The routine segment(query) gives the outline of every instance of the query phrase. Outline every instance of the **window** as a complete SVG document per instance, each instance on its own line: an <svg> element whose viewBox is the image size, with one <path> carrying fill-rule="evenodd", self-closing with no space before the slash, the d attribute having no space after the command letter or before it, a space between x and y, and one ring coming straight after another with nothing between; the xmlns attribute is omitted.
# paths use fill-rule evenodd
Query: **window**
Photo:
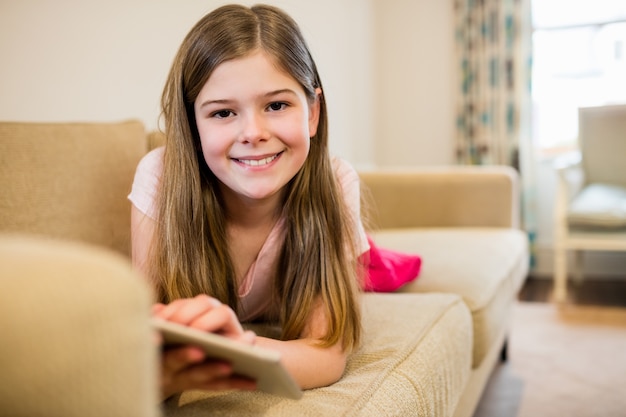
<svg viewBox="0 0 626 417"><path fill-rule="evenodd" d="M544 153L575 148L578 129L577 107L626 103L626 2L610 0L532 0L533 37L532 110L534 144Z"/></svg>

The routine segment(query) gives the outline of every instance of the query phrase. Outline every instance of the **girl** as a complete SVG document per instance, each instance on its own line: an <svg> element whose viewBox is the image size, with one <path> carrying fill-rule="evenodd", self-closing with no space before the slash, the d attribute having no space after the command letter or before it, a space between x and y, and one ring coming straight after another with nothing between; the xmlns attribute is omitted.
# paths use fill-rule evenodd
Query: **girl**
<svg viewBox="0 0 626 417"><path fill-rule="evenodd" d="M132 219L133 264L150 280L160 300L155 315L214 332L215 324L207 325L206 315L218 305L208 294L233 309L241 321L276 321L283 331L279 340L252 336L238 328L230 336L282 352L283 363L303 389L324 386L339 380L344 370L348 353L358 344L360 336L358 257L370 248L359 215L359 184L356 172L343 161L329 158L327 131L327 113L321 82L314 62L296 23L281 10L268 6L246 7L232 4L215 10L199 21L182 42L161 97L167 144L147 154L138 166L130 198L133 204ZM184 389L210 387L197 381L199 356L188 351L165 357L163 389L165 396Z"/></svg>

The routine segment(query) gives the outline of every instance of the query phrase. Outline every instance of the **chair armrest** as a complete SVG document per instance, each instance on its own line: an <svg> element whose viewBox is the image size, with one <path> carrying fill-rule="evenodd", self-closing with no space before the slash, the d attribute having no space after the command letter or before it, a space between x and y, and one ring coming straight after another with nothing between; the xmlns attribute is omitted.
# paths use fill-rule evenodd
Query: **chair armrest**
<svg viewBox="0 0 626 417"><path fill-rule="evenodd" d="M555 159L553 165L557 175L553 215L554 239L556 246L561 246L568 233L568 208L571 201L583 188L585 181L585 176L582 167L581 153L577 152Z"/></svg>
<svg viewBox="0 0 626 417"><path fill-rule="evenodd" d="M560 188L557 193L564 192L563 196L566 202L568 202L581 191L586 181L585 175L583 170L581 156L579 152L575 152L556 159L554 161L553 165L557 175L557 187Z"/></svg>
<svg viewBox="0 0 626 417"><path fill-rule="evenodd" d="M502 166L446 166L387 170L363 171L359 173L362 185L363 215L372 229L420 227L519 227L519 217L518 174L513 168Z"/></svg>

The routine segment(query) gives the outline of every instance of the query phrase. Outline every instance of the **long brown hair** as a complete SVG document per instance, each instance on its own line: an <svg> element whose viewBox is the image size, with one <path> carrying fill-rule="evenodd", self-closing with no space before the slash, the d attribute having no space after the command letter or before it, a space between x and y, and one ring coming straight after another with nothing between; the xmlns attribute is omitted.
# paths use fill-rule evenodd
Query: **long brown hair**
<svg viewBox="0 0 626 417"><path fill-rule="evenodd" d="M225 61L240 58L260 49L273 58L279 67L298 81L312 104L316 98L316 88L322 88L317 69L297 24L280 9L263 5L251 7L230 5L218 8L201 19L191 30L182 43L169 74L162 97L162 107L166 138L163 172L158 204L159 216L152 249L154 278L161 301L165 302L202 293L210 294L239 311L237 282L227 245L226 218L217 180L203 159L194 113L194 101L215 68ZM309 154L302 168L286 187L283 215L285 219L286 238L280 254L274 283L283 340L299 338L316 300L321 299L326 310L327 332L321 343L326 346L341 342L345 349L353 348L360 339L360 309L358 303L358 282L356 262L354 222L347 209L333 169L328 147L327 108L321 93L319 122L316 135L312 138Z"/></svg>

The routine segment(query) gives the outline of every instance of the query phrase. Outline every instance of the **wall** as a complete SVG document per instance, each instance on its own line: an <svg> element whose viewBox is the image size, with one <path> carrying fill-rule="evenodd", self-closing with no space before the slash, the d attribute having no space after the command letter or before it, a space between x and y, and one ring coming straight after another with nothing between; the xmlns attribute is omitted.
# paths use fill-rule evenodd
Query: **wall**
<svg viewBox="0 0 626 417"><path fill-rule="evenodd" d="M205 13L224 3L216 0L109 0L104 2L92 0L28 0L12 1L0 0L0 54L2 61L0 68L0 120L53 121L108 121L139 117L150 130L158 126L160 94L171 63L181 41L193 24ZM373 59L370 2L360 0L319 0L315 2L285 0L269 2L285 9L299 22L317 62L323 80L330 111L332 151L360 165L373 165L374 130L369 122L373 119L372 89ZM256 1L243 1L250 5Z"/></svg>
<svg viewBox="0 0 626 417"><path fill-rule="evenodd" d="M375 148L378 165L387 166L396 165L437 165L454 163L454 96L455 80L453 10L451 1L413 0L388 0L374 2L376 20L375 25L377 59L376 88L376 137Z"/></svg>
<svg viewBox="0 0 626 417"><path fill-rule="evenodd" d="M313 3L294 0L276 0L267 2L284 8L299 22L318 64L329 105L332 151L350 160L355 166L440 164L451 162L452 155L451 10L447 2L432 2L428 0L319 0ZM110 0L106 2L91 0L23 0L15 2L0 0L0 53L3 63L0 69L0 120L59 121L119 120L138 117L151 129L158 125L160 93L172 60L184 35L201 16L224 2L213 0Z"/></svg>

